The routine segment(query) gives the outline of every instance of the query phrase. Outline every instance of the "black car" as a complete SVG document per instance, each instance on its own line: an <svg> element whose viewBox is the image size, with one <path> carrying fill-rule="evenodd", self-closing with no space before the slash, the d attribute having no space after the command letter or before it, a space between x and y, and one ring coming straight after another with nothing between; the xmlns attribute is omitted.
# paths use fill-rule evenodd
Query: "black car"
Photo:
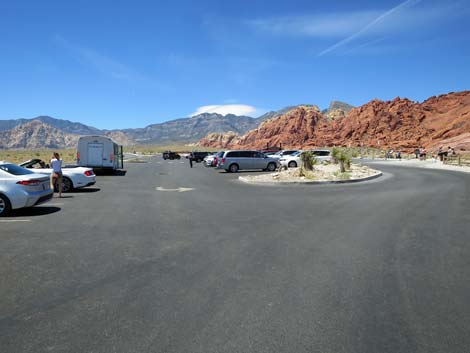
<svg viewBox="0 0 470 353"><path fill-rule="evenodd" d="M194 151L190 154L189 158L192 158L192 160L198 163L202 162L206 156L213 154L213 152L206 152L198 151Z"/></svg>
<svg viewBox="0 0 470 353"><path fill-rule="evenodd" d="M168 160L180 159L181 157L178 153L170 151L167 151L163 152L163 159L165 160L170 159Z"/></svg>

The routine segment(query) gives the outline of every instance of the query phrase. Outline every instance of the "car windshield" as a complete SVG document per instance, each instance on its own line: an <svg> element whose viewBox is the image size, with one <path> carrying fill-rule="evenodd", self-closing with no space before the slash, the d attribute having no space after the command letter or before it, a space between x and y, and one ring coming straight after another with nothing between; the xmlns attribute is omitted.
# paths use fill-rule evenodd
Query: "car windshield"
<svg viewBox="0 0 470 353"><path fill-rule="evenodd" d="M15 175L26 175L33 174L35 173L31 171L22 167L18 166L14 164L2 164L4 165L0 165L0 169L10 174Z"/></svg>

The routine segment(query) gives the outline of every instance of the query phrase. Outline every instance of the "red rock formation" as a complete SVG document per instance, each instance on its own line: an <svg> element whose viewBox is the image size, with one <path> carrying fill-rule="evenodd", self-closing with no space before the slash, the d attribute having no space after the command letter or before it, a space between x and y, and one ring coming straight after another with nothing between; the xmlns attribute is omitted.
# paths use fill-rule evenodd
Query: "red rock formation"
<svg viewBox="0 0 470 353"><path fill-rule="evenodd" d="M432 97L420 104L407 99L397 98L391 101L374 100L360 107L351 110L345 117L336 119L332 121L321 114L319 110L311 107L301 107L293 110L277 118L266 121L258 128L247 133L239 139L220 147L227 148L262 148L268 145L279 145L280 143L287 148L303 148L307 147L339 145L344 146L368 146L384 148L401 148L408 151L420 146L424 146L428 148L436 148L440 145L456 147L459 149L470 150L470 91L465 91ZM201 141L203 146L213 146L207 141Z"/></svg>
<svg viewBox="0 0 470 353"><path fill-rule="evenodd" d="M213 133L209 134L201 140L199 141L198 145L203 146L210 146L214 148L219 148L224 149L234 145L238 144L240 139L240 135L232 131L225 133Z"/></svg>

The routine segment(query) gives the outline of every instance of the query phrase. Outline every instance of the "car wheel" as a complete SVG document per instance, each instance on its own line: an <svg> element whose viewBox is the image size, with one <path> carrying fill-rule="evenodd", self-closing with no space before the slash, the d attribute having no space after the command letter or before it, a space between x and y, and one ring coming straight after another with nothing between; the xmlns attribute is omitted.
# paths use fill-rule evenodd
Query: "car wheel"
<svg viewBox="0 0 470 353"><path fill-rule="evenodd" d="M73 189L73 185L72 181L68 178L64 177L62 181L62 192L68 192L72 190ZM54 191L57 192L59 191L58 185L58 181L56 181L54 187Z"/></svg>
<svg viewBox="0 0 470 353"><path fill-rule="evenodd" d="M0 195L0 217L7 215L10 211L11 209L11 205L7 197L2 195Z"/></svg>
<svg viewBox="0 0 470 353"><path fill-rule="evenodd" d="M240 167L236 164L232 164L229 166L229 170L231 173L235 173L238 172L239 168Z"/></svg>
<svg viewBox="0 0 470 353"><path fill-rule="evenodd" d="M288 167L291 168L295 168L297 167L297 163L294 161L292 161L288 163Z"/></svg>
<svg viewBox="0 0 470 353"><path fill-rule="evenodd" d="M276 164L272 162L270 162L267 166L267 170L271 172L275 171L276 169Z"/></svg>

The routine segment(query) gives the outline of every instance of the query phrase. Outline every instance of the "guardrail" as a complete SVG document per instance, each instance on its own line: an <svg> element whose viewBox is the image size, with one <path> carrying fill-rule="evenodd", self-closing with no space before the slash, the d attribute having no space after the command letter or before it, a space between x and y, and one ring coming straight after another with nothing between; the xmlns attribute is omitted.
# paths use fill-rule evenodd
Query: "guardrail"
<svg viewBox="0 0 470 353"><path fill-rule="evenodd" d="M453 156L444 156L443 158L443 162L444 164L462 166L470 166L470 160L469 156L455 155L451 155Z"/></svg>

